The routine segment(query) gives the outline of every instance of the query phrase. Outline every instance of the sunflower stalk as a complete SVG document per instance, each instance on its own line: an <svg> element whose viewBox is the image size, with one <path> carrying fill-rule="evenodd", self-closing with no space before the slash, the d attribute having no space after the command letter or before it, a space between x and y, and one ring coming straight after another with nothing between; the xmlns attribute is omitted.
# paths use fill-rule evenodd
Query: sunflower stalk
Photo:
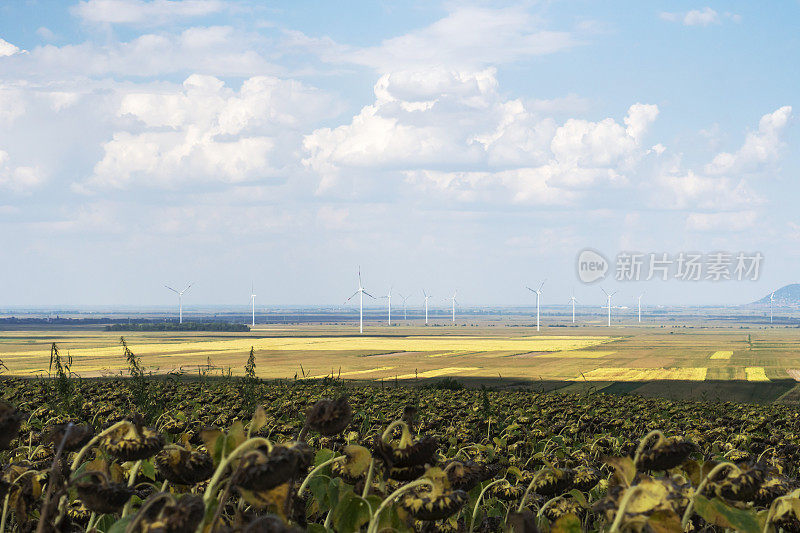
<svg viewBox="0 0 800 533"><path fill-rule="evenodd" d="M418 479L407 484L399 488L383 500L381 504L372 516L367 529L367 533L377 533L378 521L381 512L397 498L405 492L422 485L426 485L434 489L434 484L431 480L425 479Z"/></svg>
<svg viewBox="0 0 800 533"><path fill-rule="evenodd" d="M696 497L701 494L710 479L712 479L718 473L726 468L730 468L737 473L741 473L741 470L734 464L730 462L724 462L715 466L703 479L695 491L683 515L681 523L682 525L682 529L685 530L688 524L690 518L693 512Z"/></svg>
<svg viewBox="0 0 800 533"><path fill-rule="evenodd" d="M486 485L480 492L475 504L471 518L470 525L468 533L472 533L474 527L478 512L479 507L487 490L493 486L499 483L504 482L509 483L505 478L502 479L496 480Z"/></svg>

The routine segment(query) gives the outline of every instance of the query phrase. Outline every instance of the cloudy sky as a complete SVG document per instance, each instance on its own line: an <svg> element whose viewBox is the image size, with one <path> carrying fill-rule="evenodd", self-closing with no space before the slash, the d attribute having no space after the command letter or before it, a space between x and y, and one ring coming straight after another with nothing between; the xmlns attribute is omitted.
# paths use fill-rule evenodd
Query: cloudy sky
<svg viewBox="0 0 800 533"><path fill-rule="evenodd" d="M371 293L431 291L440 304L456 289L463 304L519 304L533 301L523 286L547 277L543 303L565 303L572 290L585 304L601 302L600 288L577 282L574 259L582 248L593 247L613 259L619 252L762 252L765 258L759 282L666 282L603 284L619 290L622 305L646 289L650 303L738 303L800 278L800 135L798 2L595 2L591 1L497 2L347 2L272 2L209 0L91 0L68 2L31 0L0 4L0 307L66 305L159 305L173 302L163 285L195 282L188 304L247 304L252 280L261 304L341 304L354 289L358 264Z"/></svg>

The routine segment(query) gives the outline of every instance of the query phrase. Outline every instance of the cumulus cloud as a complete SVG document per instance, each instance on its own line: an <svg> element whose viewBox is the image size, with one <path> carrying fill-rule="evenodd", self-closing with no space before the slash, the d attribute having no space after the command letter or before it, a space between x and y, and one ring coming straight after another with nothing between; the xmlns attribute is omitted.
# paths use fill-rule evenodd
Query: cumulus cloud
<svg viewBox="0 0 800 533"><path fill-rule="evenodd" d="M316 130L303 140L308 155L303 163L320 176L320 190L324 191L337 185L340 176L354 170L402 173L406 182L424 191L450 192L453 198L470 202L503 191L515 201L558 203L572 201L576 195L566 193L567 189L587 189L602 183L623 184L627 175L647 153L641 142L648 127L658 116L658 106L639 104L631 105L622 124L611 118L595 121L572 118L559 125L557 121L529 110L521 100L507 99L500 94L494 69L463 71L432 67L421 71L401 71L384 74L375 85L375 102L361 109L349 124Z"/></svg>
<svg viewBox="0 0 800 533"><path fill-rule="evenodd" d="M792 106L783 106L775 111L764 115L760 120L757 130L748 133L742 146L734 153L724 152L717 154L714 158L706 167L706 172L716 175L740 172L752 172L759 169L762 165L776 160L784 143L781 136L791 118Z"/></svg>
<svg viewBox="0 0 800 533"><path fill-rule="evenodd" d="M20 48L8 42L1 38L0 39L0 57L12 56L21 52Z"/></svg>
<svg viewBox="0 0 800 533"><path fill-rule="evenodd" d="M222 182L233 183L272 177L289 153L275 153L276 147L292 146L299 142L299 128L329 112L332 100L322 92L295 81L262 76L249 78L237 92L226 86L224 82L212 76L192 75L180 86L160 91L130 93L123 97L118 112L119 116L133 118L139 126L114 133L112 139L104 144L104 157L96 164L88 186L126 187L133 183L168 187L183 182Z"/></svg>
<svg viewBox="0 0 800 533"><path fill-rule="evenodd" d="M692 169L679 174L663 174L656 178L657 190L651 202L651 206L667 209L701 209L727 211L761 203L762 199L754 192L744 180L735 180L723 177L712 177L696 174Z"/></svg>
<svg viewBox="0 0 800 533"><path fill-rule="evenodd" d="M200 17L219 12L225 9L225 3L219 0L84 0L72 7L72 12L85 22L153 26L184 19Z"/></svg>

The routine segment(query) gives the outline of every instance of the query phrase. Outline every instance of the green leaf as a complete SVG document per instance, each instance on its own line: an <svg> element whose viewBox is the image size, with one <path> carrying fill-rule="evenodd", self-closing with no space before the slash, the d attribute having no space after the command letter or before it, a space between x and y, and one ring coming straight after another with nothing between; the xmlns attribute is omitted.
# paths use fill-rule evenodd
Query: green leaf
<svg viewBox="0 0 800 533"><path fill-rule="evenodd" d="M761 530L755 512L737 509L729 506L718 499L714 498L710 500L698 494L695 498L695 509L699 515L711 524L747 533L759 533Z"/></svg>
<svg viewBox="0 0 800 533"><path fill-rule="evenodd" d="M336 531L359 531L363 525L369 522L370 518L370 506L366 500L356 495L352 492L348 492L343 495L333 511L333 521Z"/></svg>
<svg viewBox="0 0 800 533"><path fill-rule="evenodd" d="M324 448L316 452L314 463L314 466L318 466L324 462L330 460L336 455L334 451Z"/></svg>
<svg viewBox="0 0 800 533"><path fill-rule="evenodd" d="M104 530L107 533L124 533L128 525L133 519L136 515L129 515L114 522L108 528ZM113 522L113 517L105 514L103 518L110 518ZM98 529L102 529L99 526Z"/></svg>
<svg viewBox="0 0 800 533"><path fill-rule="evenodd" d="M154 481L156 472L155 473L155 468L152 462L148 460L144 460L141 465L141 473L146 477Z"/></svg>
<svg viewBox="0 0 800 533"><path fill-rule="evenodd" d="M327 533L329 530L326 529L323 525L314 523L308 523L306 531L309 533Z"/></svg>

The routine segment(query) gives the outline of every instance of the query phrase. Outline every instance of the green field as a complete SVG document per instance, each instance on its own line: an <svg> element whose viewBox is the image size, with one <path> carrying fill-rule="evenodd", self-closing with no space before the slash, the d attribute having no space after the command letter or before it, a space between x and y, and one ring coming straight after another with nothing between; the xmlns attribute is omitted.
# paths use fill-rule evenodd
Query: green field
<svg viewBox="0 0 800 533"><path fill-rule="evenodd" d="M664 395L678 389L704 390L704 384L730 381L746 385L768 386L775 396L785 395L800 376L800 331L793 328L766 329L617 327L544 328L538 333L532 327L508 327L486 324L469 327L371 327L365 336L353 335L351 326L310 326L258 327L247 333L186 332L182 333L140 332L125 334L128 344L152 373L230 373L241 376L251 346L255 351L257 374L263 378L323 377L327 375L355 380L421 380L445 377L477 382L559 383L572 388L587 386L596 389L642 390ZM51 343L56 342L63 354L72 356L72 371L83 377L113 376L126 370L118 333L78 328L67 330L19 330L0 333L0 356L12 376L47 375Z"/></svg>

